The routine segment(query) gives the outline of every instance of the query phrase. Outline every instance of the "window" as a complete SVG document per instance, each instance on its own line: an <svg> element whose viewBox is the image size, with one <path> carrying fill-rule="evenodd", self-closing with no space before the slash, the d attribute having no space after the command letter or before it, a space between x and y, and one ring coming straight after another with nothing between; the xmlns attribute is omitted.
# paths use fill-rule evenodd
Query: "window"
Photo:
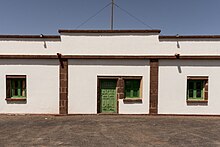
<svg viewBox="0 0 220 147"><path fill-rule="evenodd" d="M140 80L138 79L129 79L125 80L125 98L140 98Z"/></svg>
<svg viewBox="0 0 220 147"><path fill-rule="evenodd" d="M6 100L26 100L27 91L26 90L26 76L24 75L18 75L14 76L13 74L13 76L7 75L6 78Z"/></svg>
<svg viewBox="0 0 220 147"><path fill-rule="evenodd" d="M199 80L189 80L188 83L188 99L197 100L203 100L204 98L204 92L203 94L204 89L204 85L205 81Z"/></svg>
<svg viewBox="0 0 220 147"><path fill-rule="evenodd" d="M187 80L187 102L203 102L201 101L207 102L208 98L208 77L198 77L194 76L196 77L188 77Z"/></svg>

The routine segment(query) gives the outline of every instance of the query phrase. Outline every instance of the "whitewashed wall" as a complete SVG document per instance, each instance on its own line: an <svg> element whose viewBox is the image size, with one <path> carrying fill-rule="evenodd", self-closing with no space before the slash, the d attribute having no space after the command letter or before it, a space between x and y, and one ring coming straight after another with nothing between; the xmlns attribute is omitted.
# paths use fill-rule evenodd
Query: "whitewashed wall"
<svg viewBox="0 0 220 147"><path fill-rule="evenodd" d="M69 60L69 67L68 72L69 76L68 80L68 90L69 94L68 99L68 104L69 114L97 114L97 76L143 76L143 103L139 104L124 104L123 100L119 100L119 114L145 114L149 113L149 60L83 60L77 59L79 60Z"/></svg>
<svg viewBox="0 0 220 147"><path fill-rule="evenodd" d="M19 38L15 39L11 38L7 39L2 39L1 37L0 42L0 55L54 55L58 54L56 53L61 51L60 44L60 40L58 39L47 40L39 39L25 39Z"/></svg>
<svg viewBox="0 0 220 147"><path fill-rule="evenodd" d="M167 51L168 50L172 51L172 54L178 53L181 55L220 55L220 40L218 39L208 39L210 40L204 39L187 39L189 40L182 41L178 41L178 44L177 41L161 41L161 39L159 44L158 44L160 49L163 50ZM169 54L171 52L166 52L166 54Z"/></svg>
<svg viewBox="0 0 220 147"><path fill-rule="evenodd" d="M0 96L1 100L0 101L0 113L11 113L15 114L17 113L22 114L20 113L31 114L58 114L59 112L59 64L58 60L39 60L41 59L33 60L28 60L20 59L16 60L10 59L0 59L0 91L1 89ZM5 101L6 95L6 75L26 75L27 81L27 104L18 104L14 103L8 104L6 100Z"/></svg>
<svg viewBox="0 0 220 147"><path fill-rule="evenodd" d="M62 33L61 35L61 39L52 39L30 38L0 38L0 53L3 55L51 55L55 55L59 52L65 55L143 55L173 55L178 52L181 55L220 55L220 39L190 39L186 40L178 41L179 46L177 45L177 41L173 40L159 39L159 34L141 33L120 33L95 34L87 33L89 34L66 33L68 34Z"/></svg>
<svg viewBox="0 0 220 147"><path fill-rule="evenodd" d="M40 39L24 39L20 38L16 39L0 39L0 55L56 55L58 52L64 55L156 55L173 55L178 52L181 55L220 55L220 39L199 39L192 39L179 41L163 40L158 39L158 34L123 34L118 33L110 34L69 34L61 34L61 40L57 39L44 40ZM219 91L220 83L218 81L220 73L220 61L208 60L159 60L159 104L158 108L160 114L220 114L220 89ZM6 60L0 59L0 91L0 96L2 100L0 102L0 113L46 113L59 114L59 64L58 60ZM93 114L97 113L97 76L143 76L143 104L125 104L123 100L119 100L119 114L145 114L149 113L149 69L149 60L76 60L71 59L69 62L69 114ZM187 76L209 76L209 99L208 106L187 106L186 101L186 88ZM27 83L28 93L27 104L8 104L5 100L6 91L5 76L8 75L17 75L15 74L27 75Z"/></svg>
<svg viewBox="0 0 220 147"><path fill-rule="evenodd" d="M159 40L159 34L150 34L146 33L138 34L133 33L131 34L124 33L120 34L121 33L107 34L82 34L66 33L61 34L61 39L62 53L69 55L69 54L74 55L173 55L177 53L184 55L220 55L220 39L191 39L179 41L171 40L165 40L163 39Z"/></svg>
<svg viewBox="0 0 220 147"><path fill-rule="evenodd" d="M66 33L68 34L62 33L61 35L61 39L56 39L24 38L0 38L0 54L5 55L55 55L59 52L65 55L173 55L178 52L181 55L220 55L220 39L191 39L179 41L178 42L179 45L177 45L177 41L173 40L159 39L159 34L143 33L130 33L98 34L88 34Z"/></svg>
<svg viewBox="0 0 220 147"><path fill-rule="evenodd" d="M161 48L159 44L158 34L129 34L123 33L125 34L119 34L115 33L113 34L61 34L61 39L62 53L64 54L85 55L151 55L156 54L160 55L173 54L175 53L169 48Z"/></svg>
<svg viewBox="0 0 220 147"><path fill-rule="evenodd" d="M161 114L214 114L220 114L220 84L219 80L220 78L220 60L159 60L159 86L158 113ZM187 84L187 76L208 76L208 106L187 106L186 100Z"/></svg>

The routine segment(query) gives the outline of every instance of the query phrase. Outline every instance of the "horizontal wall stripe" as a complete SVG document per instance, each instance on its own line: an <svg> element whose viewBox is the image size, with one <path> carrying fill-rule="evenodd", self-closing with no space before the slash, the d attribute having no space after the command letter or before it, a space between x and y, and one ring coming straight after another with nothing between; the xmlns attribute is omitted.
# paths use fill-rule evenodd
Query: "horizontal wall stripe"
<svg viewBox="0 0 220 147"><path fill-rule="evenodd" d="M178 55L180 56L175 55L171 56L173 55L155 56L157 55L153 56L129 56L111 55L61 55L59 54L60 57L57 56L59 55L0 55L0 59L57 59L61 58L66 59L176 59L193 60L219 60L220 58L220 54L219 56L215 56L209 55L211 56L202 56L204 55L198 56L200 55L194 56L185 56Z"/></svg>

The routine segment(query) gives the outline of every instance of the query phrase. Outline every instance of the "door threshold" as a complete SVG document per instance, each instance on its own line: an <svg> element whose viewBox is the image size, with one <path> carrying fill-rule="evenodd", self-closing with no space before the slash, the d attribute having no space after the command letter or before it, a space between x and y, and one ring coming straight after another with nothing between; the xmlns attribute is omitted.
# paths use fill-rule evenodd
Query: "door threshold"
<svg viewBox="0 0 220 147"><path fill-rule="evenodd" d="M97 113L97 115L118 115L118 113Z"/></svg>

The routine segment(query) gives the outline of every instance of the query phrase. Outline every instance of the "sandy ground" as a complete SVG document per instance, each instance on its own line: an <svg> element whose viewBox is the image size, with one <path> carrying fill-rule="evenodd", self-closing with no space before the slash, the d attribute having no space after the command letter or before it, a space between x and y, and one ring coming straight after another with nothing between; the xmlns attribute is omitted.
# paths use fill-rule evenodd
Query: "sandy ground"
<svg viewBox="0 0 220 147"><path fill-rule="evenodd" d="M34 116L36 115L14 116L0 115L0 147L15 146L19 146L23 147L28 146L54 146L99 147L108 146L106 147L124 146L128 147L141 146L146 147L146 146L170 147L174 146L183 147L194 147L192 146L205 147L220 146L220 117L210 117L170 116L156 116L134 115L86 115L64 116Z"/></svg>

